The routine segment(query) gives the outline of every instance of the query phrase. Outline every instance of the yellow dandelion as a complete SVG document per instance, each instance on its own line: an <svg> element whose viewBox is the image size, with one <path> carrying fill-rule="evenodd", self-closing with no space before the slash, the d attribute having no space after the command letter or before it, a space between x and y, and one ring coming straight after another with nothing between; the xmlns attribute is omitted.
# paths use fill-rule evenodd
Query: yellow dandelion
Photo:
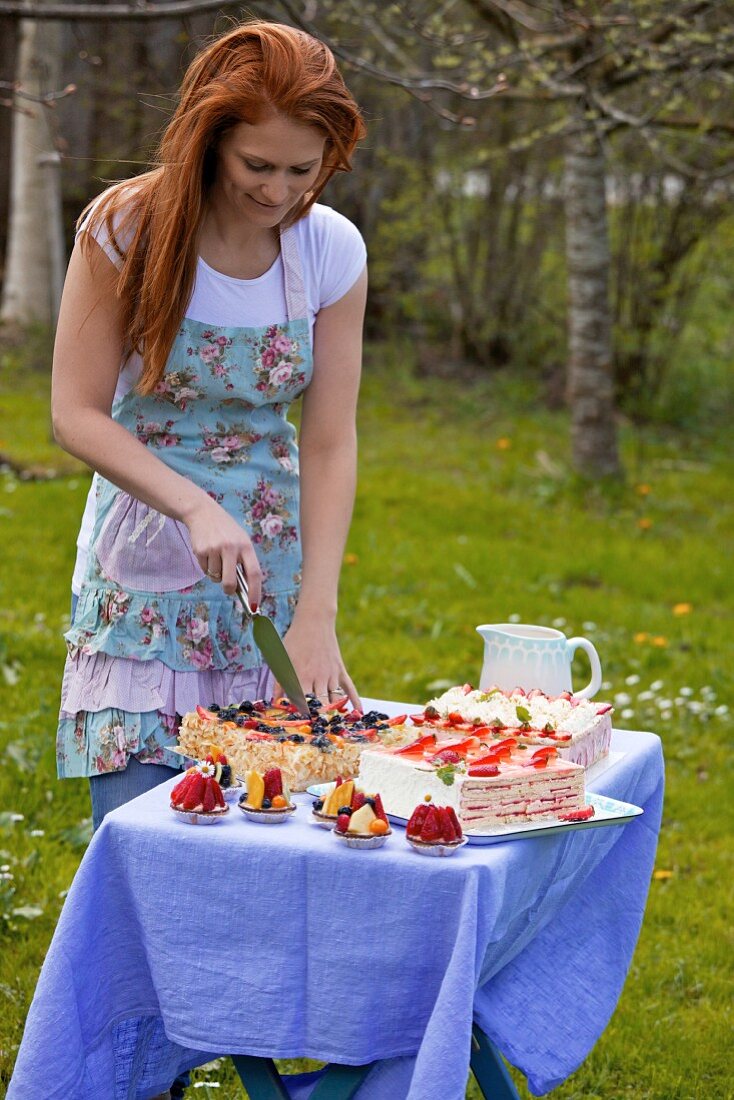
<svg viewBox="0 0 734 1100"><path fill-rule="evenodd" d="M347 565L353 565L357 564L358 560L358 555L352 552L344 554L344 563Z"/></svg>
<svg viewBox="0 0 734 1100"><path fill-rule="evenodd" d="M498 450L506 450L510 449L511 445L511 440L506 437L501 437L496 441L496 446Z"/></svg>
<svg viewBox="0 0 734 1100"><path fill-rule="evenodd" d="M679 616L690 614L693 609L692 605L689 603L678 603L673 606L672 611L674 615Z"/></svg>
<svg viewBox="0 0 734 1100"><path fill-rule="evenodd" d="M638 528L642 530L646 530L650 529L653 525L653 521L648 517L641 517L637 522Z"/></svg>
<svg viewBox="0 0 734 1100"><path fill-rule="evenodd" d="M662 636L656 636L652 638L652 644L657 647L664 648L668 646L668 641L666 637Z"/></svg>
<svg viewBox="0 0 734 1100"><path fill-rule="evenodd" d="M653 879L658 881L662 881L667 880L673 877L673 871L666 869L656 869L653 873Z"/></svg>
<svg viewBox="0 0 734 1100"><path fill-rule="evenodd" d="M638 632L633 635L633 640L636 644L641 645L646 643L649 638L649 634L645 632Z"/></svg>
<svg viewBox="0 0 734 1100"><path fill-rule="evenodd" d="M650 486L644 483L636 485L636 491L639 495L643 496L647 496L650 492Z"/></svg>

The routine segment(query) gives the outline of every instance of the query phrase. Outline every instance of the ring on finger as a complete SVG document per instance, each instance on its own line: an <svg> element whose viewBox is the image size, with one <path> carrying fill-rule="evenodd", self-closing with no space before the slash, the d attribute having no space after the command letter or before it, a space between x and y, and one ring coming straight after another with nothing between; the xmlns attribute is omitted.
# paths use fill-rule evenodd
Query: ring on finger
<svg viewBox="0 0 734 1100"><path fill-rule="evenodd" d="M206 574L209 578L216 582L220 582L222 578L222 574L213 572L207 569Z"/></svg>

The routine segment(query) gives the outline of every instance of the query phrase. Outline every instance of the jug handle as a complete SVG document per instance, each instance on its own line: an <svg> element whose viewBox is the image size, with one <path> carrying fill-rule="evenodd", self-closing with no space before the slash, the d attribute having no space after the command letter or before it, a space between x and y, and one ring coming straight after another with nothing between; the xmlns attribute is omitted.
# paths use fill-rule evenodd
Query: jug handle
<svg viewBox="0 0 734 1100"><path fill-rule="evenodd" d="M567 643L570 661L578 648L585 651L589 657L591 668L591 678L588 684L578 691L573 692L574 697L578 699L590 699L599 691L602 681L602 671L599 656L593 644L587 639L583 637L572 637Z"/></svg>

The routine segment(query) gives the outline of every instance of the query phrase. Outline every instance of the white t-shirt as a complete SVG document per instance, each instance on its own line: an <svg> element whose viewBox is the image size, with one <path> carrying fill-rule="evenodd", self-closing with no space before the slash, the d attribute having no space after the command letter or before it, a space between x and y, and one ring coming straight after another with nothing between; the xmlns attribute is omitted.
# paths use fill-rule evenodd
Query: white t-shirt
<svg viewBox="0 0 734 1100"><path fill-rule="evenodd" d="M311 331L318 312L340 300L354 285L366 263L366 248L360 232L349 220L330 207L315 203L308 214L294 226L302 267L308 314ZM216 327L263 327L288 321L281 254L261 277L250 280L232 278L213 269L199 257L191 297L185 313L186 318ZM77 541L77 555L72 581L72 592L79 594L85 572L88 547L94 525L95 487L94 479L87 500ZM121 369L115 393L115 401L125 395L136 383L141 369L140 357L133 354ZM103 226L94 237L112 262L120 268L122 262ZM122 248L126 243L118 237Z"/></svg>

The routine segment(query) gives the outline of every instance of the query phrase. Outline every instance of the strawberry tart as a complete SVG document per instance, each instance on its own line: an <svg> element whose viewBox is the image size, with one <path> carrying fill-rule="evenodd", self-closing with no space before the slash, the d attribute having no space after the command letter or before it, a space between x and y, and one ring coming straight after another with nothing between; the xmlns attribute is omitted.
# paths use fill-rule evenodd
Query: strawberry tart
<svg viewBox="0 0 734 1100"><path fill-rule="evenodd" d="M429 726L441 736L459 733L475 733L486 744L512 736L520 746L555 746L560 759L588 767L608 754L611 740L612 704L577 699L567 691L557 696L549 696L536 688L527 693L519 687L508 693L498 688L479 690L467 685L452 688L429 702L422 713L410 716L414 724Z"/></svg>
<svg viewBox="0 0 734 1100"><path fill-rule="evenodd" d="M556 745L539 747L522 744L513 736L486 748L475 735L454 741L438 741L434 733L429 733L407 748L367 750L362 757L359 779L363 787L380 790L387 814L410 819L419 802L433 802L453 810L463 829L480 831L506 824L527 824L541 819L584 820L594 812L585 802L584 770L580 765L561 759Z"/></svg>
<svg viewBox="0 0 734 1100"><path fill-rule="evenodd" d="M170 808L193 823L218 820L230 810L224 799L221 787L215 776L215 765L205 762L189 769L184 776L171 790Z"/></svg>
<svg viewBox="0 0 734 1100"><path fill-rule="evenodd" d="M467 841L453 806L441 807L424 800L415 809L409 819L406 829L406 839L415 850L424 855L451 855Z"/></svg>
<svg viewBox="0 0 734 1100"><path fill-rule="evenodd" d="M417 738L418 732L413 724L406 725L406 715L393 718L374 710L364 714L356 710L348 711L346 696L334 705L321 705L315 697L309 695L310 717L306 720L287 702L248 701L228 707L200 706L183 717L178 736L178 748L193 759L205 759L212 741L224 755L236 775L244 776L253 770L264 774L273 768L279 768L291 791L303 791L311 784L356 776L361 754L365 748L380 745L404 745Z"/></svg>

